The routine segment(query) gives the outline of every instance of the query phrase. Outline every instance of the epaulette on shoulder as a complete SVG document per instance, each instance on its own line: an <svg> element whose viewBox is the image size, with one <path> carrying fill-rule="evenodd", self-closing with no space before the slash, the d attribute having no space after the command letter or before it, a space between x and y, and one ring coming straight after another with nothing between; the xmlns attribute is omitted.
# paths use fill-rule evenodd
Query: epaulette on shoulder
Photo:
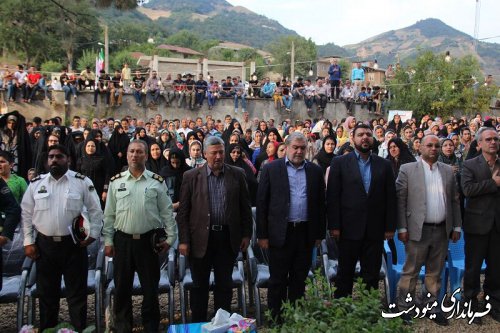
<svg viewBox="0 0 500 333"><path fill-rule="evenodd" d="M37 176L31 180L31 183L33 183L37 181L42 179L43 178L39 175L40 176Z"/></svg>
<svg viewBox="0 0 500 333"><path fill-rule="evenodd" d="M84 180L86 177L86 176L80 173L76 173L75 175L75 179L76 178Z"/></svg>
<svg viewBox="0 0 500 333"><path fill-rule="evenodd" d="M110 181L113 181L122 177L122 175L123 174L119 173L114 176L110 178Z"/></svg>
<svg viewBox="0 0 500 333"><path fill-rule="evenodd" d="M152 178L160 182L161 184L164 180L164 178L157 174L153 173Z"/></svg>

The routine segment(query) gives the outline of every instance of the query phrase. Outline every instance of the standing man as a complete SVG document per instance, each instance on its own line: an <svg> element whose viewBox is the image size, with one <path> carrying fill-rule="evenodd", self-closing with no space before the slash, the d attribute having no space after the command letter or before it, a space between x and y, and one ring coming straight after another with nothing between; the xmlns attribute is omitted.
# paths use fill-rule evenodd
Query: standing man
<svg viewBox="0 0 500 333"><path fill-rule="evenodd" d="M329 79L331 86L331 93L332 99L337 100L339 99L340 89L341 72L341 68L339 64L337 59L333 58L332 60L331 58L329 69L328 68Z"/></svg>
<svg viewBox="0 0 500 333"><path fill-rule="evenodd" d="M288 136L285 142L286 146L286 157L265 165L261 172L257 198L257 234L259 246L264 249L269 249L269 264L270 276L268 292L268 304L274 318L279 318L282 303L288 299L293 303L298 299L304 296L306 280L311 264L313 246L318 245L325 235L326 228L325 219L325 193L323 173L320 167L305 160L305 154L307 146L307 138L300 132L294 132Z"/></svg>
<svg viewBox="0 0 500 333"><path fill-rule="evenodd" d="M0 177L0 210L5 216L0 227L0 248L5 245L8 241L13 239L14 233L16 228L19 223L21 215L21 210L12 192L4 180ZM3 271L3 256L0 256L0 276ZM2 283L0 280L0 290L2 290Z"/></svg>
<svg viewBox="0 0 500 333"><path fill-rule="evenodd" d="M251 204L244 173L242 169L224 164L224 141L216 136L208 136L203 143L204 154L207 161L206 166L188 171L184 174L181 188L180 205L178 209L177 220L179 231L179 250L182 255L189 256L193 281L193 287L190 294L190 301L193 322L204 322L207 318L209 283L210 271L214 269L215 284L214 293L214 309L222 308L230 312L232 293L232 275L234 262L239 251L246 251L252 232L252 225Z"/></svg>
<svg viewBox="0 0 500 333"><path fill-rule="evenodd" d="M355 87L358 92L364 84L365 82L365 74L360 62L357 62L351 73L351 80Z"/></svg>
<svg viewBox="0 0 500 333"><path fill-rule="evenodd" d="M384 239L392 239L396 228L396 204L395 181L391 165L389 161L371 153L373 142L372 131L368 125L361 124L354 127L352 134L355 151L333 159L331 164L327 187L327 207L328 227L331 236L338 241L339 249L339 263L335 295L336 298L345 297L352 294L353 282L356 264L359 259L361 267L361 277L368 288L378 289L378 284L381 265Z"/></svg>
<svg viewBox="0 0 500 333"><path fill-rule="evenodd" d="M102 212L98 196L90 179L69 169L70 156L66 147L57 144L49 147L47 151L49 172L33 179L24 196L21 205L25 255L36 261L37 269L36 280L37 288L40 298L40 331L54 327L58 324L61 278L63 274L71 323L78 332L86 328L87 310L87 279L88 269L87 246L99 238L102 225ZM88 238L75 244L68 227L72 225L73 220L81 214L84 207L88 210L90 229Z"/></svg>
<svg viewBox="0 0 500 333"><path fill-rule="evenodd" d="M490 314L495 320L500 322L500 259L498 255L500 251L500 163L498 158L499 142L499 136L494 128L482 127L476 134L476 139L482 152L478 157L464 161L462 175L462 187L466 202L464 220L465 259L464 290L464 301L472 302L473 311L477 311L477 296L480 290L480 277L483 260L487 261L486 273L483 288L485 294L489 295L492 308Z"/></svg>
<svg viewBox="0 0 500 333"><path fill-rule="evenodd" d="M148 157L148 146L143 140L133 140L129 145L127 151L128 170L112 177L109 186L105 209L103 234L105 239L105 255L114 258L115 306L115 332L132 332L133 315L131 294L135 271L139 275L143 294L142 311L142 322L146 332L157 332L160 321L160 316L158 296L158 289L160 277L160 266L158 254L164 254L174 242L177 236L173 212L172 203L167 193L167 188L162 177L144 168ZM152 238L156 234L165 236L165 240L152 247Z"/></svg>
<svg viewBox="0 0 500 333"><path fill-rule="evenodd" d="M422 265L426 267L425 286L431 297L425 301L430 304L436 301L440 304L438 297L441 286L441 276L448 250L449 237L455 243L460 237L462 223L457 188L453 170L450 166L443 163L437 162L440 150L440 145L438 137L433 135L423 137L420 147L421 161L401 165L396 183L398 224L398 238L405 244L406 260L399 283L398 303L399 311L408 309L411 304L405 301L409 292L415 300L415 288ZM435 322L440 325L448 325L448 321L438 308L433 308L430 312L436 315ZM407 320L411 317L407 313L403 320Z"/></svg>

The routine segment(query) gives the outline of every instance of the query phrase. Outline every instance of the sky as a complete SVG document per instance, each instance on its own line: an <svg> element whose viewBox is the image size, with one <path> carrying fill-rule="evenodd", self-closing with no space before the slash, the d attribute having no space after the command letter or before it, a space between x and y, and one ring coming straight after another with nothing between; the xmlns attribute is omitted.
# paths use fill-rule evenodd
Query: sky
<svg viewBox="0 0 500 333"><path fill-rule="evenodd" d="M437 18L452 27L473 36L475 23L476 0L308 0L226 0L233 5L245 7L256 13L278 21L284 27L294 30L303 37L310 38L319 45L331 42L341 46L358 43L366 39L390 30L395 30L406 27L426 18ZM500 43L500 24L498 17L500 10L500 0L480 0L480 14L478 39L496 37L482 41Z"/></svg>

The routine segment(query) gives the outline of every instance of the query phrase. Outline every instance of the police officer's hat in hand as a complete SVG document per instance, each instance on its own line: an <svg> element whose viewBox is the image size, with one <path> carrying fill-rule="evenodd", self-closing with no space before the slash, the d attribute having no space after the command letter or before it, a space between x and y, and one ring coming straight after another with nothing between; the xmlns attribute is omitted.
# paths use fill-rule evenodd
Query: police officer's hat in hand
<svg viewBox="0 0 500 333"><path fill-rule="evenodd" d="M73 236L76 242L80 242L85 240L89 237L90 231L89 226L89 222L88 217L86 213L81 213L81 214L74 218L72 224L72 230Z"/></svg>
<svg viewBox="0 0 500 333"><path fill-rule="evenodd" d="M167 236L166 232L164 228L158 228L153 231L153 232L151 236L151 244L154 252L159 253L162 249L163 248L157 245L157 244L165 242L167 240Z"/></svg>

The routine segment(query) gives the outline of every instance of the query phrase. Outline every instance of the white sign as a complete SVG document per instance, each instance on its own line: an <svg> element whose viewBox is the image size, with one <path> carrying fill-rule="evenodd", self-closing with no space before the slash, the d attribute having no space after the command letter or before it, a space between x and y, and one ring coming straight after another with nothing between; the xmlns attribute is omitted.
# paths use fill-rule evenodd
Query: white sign
<svg viewBox="0 0 500 333"><path fill-rule="evenodd" d="M412 118L412 115L413 111L395 110L390 110L388 116L388 121L394 120L393 119L395 115L399 115L401 118L401 122L403 123L408 120Z"/></svg>

